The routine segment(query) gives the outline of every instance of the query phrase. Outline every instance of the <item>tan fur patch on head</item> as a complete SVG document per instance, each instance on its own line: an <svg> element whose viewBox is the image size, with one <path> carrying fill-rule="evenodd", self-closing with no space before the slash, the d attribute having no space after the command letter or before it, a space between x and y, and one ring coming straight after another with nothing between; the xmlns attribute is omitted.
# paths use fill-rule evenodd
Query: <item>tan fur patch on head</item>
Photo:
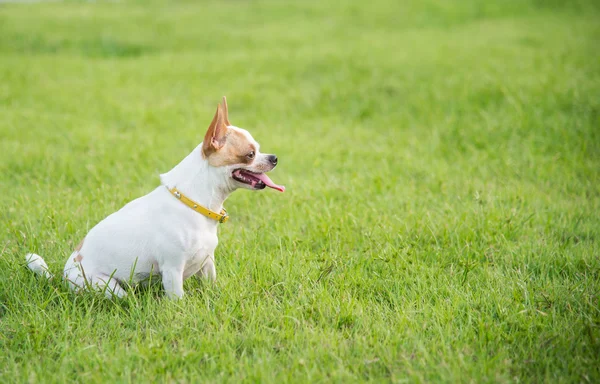
<svg viewBox="0 0 600 384"><path fill-rule="evenodd" d="M247 156L252 151L256 152L256 147L254 143L250 141L246 135L235 129L228 129L226 137L225 143L221 149L207 157L210 165L217 167L238 164L243 164L248 165L255 161Z"/></svg>

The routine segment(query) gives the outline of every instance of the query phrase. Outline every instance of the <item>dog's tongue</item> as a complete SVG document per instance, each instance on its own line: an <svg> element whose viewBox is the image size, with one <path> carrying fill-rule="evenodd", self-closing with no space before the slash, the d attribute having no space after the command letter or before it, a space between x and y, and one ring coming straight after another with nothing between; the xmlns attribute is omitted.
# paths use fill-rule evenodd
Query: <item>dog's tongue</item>
<svg viewBox="0 0 600 384"><path fill-rule="evenodd" d="M254 176L261 180L265 185L269 187L277 190L281 192L285 192L285 188L286 187L275 184L265 173L260 173L262 174L255 174Z"/></svg>

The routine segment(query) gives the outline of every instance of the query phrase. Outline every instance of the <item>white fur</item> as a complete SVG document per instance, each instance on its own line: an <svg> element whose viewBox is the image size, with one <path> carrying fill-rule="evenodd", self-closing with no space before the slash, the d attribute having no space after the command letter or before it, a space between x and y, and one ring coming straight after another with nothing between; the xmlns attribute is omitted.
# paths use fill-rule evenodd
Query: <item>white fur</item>
<svg viewBox="0 0 600 384"><path fill-rule="evenodd" d="M27 265L32 271L49 279L54 276L49 272L48 267L44 260L39 255L30 253L25 256Z"/></svg>
<svg viewBox="0 0 600 384"><path fill-rule="evenodd" d="M103 290L109 297L113 295L121 297L126 294L120 284L125 283L134 284L147 279L151 275L161 279L167 296L174 298L183 296L183 280L195 274L215 280L214 252L218 243L217 234L218 222L196 212L177 199L166 188L175 187L192 200L216 212L220 212L225 200L235 189L246 186L231 179L231 172L240 165L212 167L202 155L202 143L191 153L169 172L161 175L161 185L148 194L132 201L97 224L86 236L80 251L74 251L67 260L64 270L64 277L73 289L92 287ZM36 254L28 254L26 258L30 269L49 278L51 276L43 259ZM227 128L243 131L257 148L255 164L264 163L268 155L258 154L258 145L247 131L231 126ZM243 166L251 171L254 166ZM77 261L78 254L82 260Z"/></svg>

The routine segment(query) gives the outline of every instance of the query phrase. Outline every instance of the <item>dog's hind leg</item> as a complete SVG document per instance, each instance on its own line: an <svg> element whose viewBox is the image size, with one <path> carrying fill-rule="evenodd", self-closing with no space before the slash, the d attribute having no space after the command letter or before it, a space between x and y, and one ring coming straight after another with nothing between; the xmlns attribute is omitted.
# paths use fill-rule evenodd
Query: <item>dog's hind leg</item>
<svg viewBox="0 0 600 384"><path fill-rule="evenodd" d="M125 296L126 292L119 284L117 280L110 275L87 269L79 262L82 260L72 256L78 253L74 253L67 263L64 270L64 277L72 290L77 291L90 288L98 290L103 292L107 298L119 297L120 298Z"/></svg>
<svg viewBox="0 0 600 384"><path fill-rule="evenodd" d="M110 299L114 297L123 298L128 293L123 289L115 278L109 275L101 274L92 278L92 286L97 289L103 291L106 297Z"/></svg>
<svg viewBox="0 0 600 384"><path fill-rule="evenodd" d="M81 260L78 256L78 252L73 252L71 256L67 261L64 268L63 273L64 280L68 283L69 287L74 291L78 291L84 289L88 286L88 281L86 278L85 272L80 262Z"/></svg>

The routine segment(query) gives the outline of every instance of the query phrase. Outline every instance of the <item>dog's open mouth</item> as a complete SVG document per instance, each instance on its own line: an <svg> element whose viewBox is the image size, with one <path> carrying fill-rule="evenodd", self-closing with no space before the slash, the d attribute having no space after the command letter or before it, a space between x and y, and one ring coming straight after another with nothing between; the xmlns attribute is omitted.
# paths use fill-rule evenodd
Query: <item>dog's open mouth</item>
<svg viewBox="0 0 600 384"><path fill-rule="evenodd" d="M281 192L285 192L285 187L280 185L275 184L265 173L256 173L243 169L237 169L233 171L232 176L233 179L241 183L249 185L254 189L263 189L268 186Z"/></svg>

